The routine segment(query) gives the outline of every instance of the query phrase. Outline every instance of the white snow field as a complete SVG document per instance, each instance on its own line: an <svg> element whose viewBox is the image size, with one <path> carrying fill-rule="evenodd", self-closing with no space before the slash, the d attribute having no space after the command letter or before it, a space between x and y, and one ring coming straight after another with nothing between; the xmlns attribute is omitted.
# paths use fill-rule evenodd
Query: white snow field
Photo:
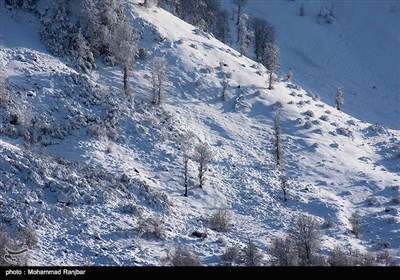
<svg viewBox="0 0 400 280"><path fill-rule="evenodd" d="M126 14L140 34L139 47L148 49L148 57L136 61L130 80L136 104L124 98L121 67L106 67L98 61L99 68L88 75L83 75L68 66L67 60L49 54L39 40L37 18L26 13L0 9L0 56L1 74L16 104L13 111L21 120L37 118L38 142L29 146L18 133L18 126L2 122L0 139L0 221L11 229L31 228L37 235L37 242L30 250L29 265L160 265L167 249L186 244L198 254L203 265L218 265L225 248L234 245L245 245L250 238L263 253L266 264L271 238L284 235L300 213L312 215L322 224L324 253L336 245L377 252L383 249L400 259L400 197L399 51L399 25L398 2L335 2L336 21L333 25L319 26L313 16L322 4L305 0L306 17L297 17L299 1L250 1L245 9L256 15L265 15L277 28L283 70L292 66L296 83L289 83L278 77L273 90L267 90L268 72L262 65L244 56L240 57L237 51L159 8L146 9L134 1L126 1ZM209 167L204 189L198 188L197 163L190 161L189 197L183 197L183 156L179 143L186 132L194 132L193 143L208 142L215 156ZM154 57L164 57L168 62L168 78L165 89L166 103L157 109L151 105L151 62ZM285 162L281 169L276 168L272 141L274 117L277 107L281 107L282 144ZM218 232L211 229L205 220L218 209L227 209L232 214L229 232ZM160 226L162 239L138 234L137 227L149 218L153 218ZM343 112L331 107L337 83L344 85L346 102ZM364 231L359 239L352 233L349 219L354 212L360 216ZM227 102L221 100L223 73L230 73ZM283 173L288 179L288 201L284 203L279 177ZM206 230L207 239L193 237L192 232ZM388 12L392 4L397 6L395 12ZM4 121L5 109L1 106L0 114Z"/></svg>

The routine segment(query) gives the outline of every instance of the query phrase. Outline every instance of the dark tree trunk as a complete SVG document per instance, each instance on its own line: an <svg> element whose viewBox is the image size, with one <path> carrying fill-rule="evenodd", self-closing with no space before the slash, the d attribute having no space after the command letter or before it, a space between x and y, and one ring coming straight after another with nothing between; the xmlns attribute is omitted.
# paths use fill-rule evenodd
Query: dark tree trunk
<svg viewBox="0 0 400 280"><path fill-rule="evenodd" d="M272 81L273 73L274 72L270 71L269 84L269 90L272 90Z"/></svg>
<svg viewBox="0 0 400 280"><path fill-rule="evenodd" d="M129 91L128 76L128 67L126 66L124 66L124 75L123 79L124 85L124 92L126 96L129 96Z"/></svg>
<svg viewBox="0 0 400 280"><path fill-rule="evenodd" d="M185 156L184 159L184 183L185 191L184 196L187 197L188 197L188 160L189 160L187 156Z"/></svg>
<svg viewBox="0 0 400 280"><path fill-rule="evenodd" d="M241 6L239 4L238 8L238 12L237 21L236 25L239 25L240 19L241 10Z"/></svg>

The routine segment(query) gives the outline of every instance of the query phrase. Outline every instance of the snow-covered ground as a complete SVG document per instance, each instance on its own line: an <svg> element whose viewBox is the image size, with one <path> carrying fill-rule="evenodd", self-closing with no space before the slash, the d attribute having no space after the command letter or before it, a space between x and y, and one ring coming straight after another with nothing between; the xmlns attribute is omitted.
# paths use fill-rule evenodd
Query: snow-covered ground
<svg viewBox="0 0 400 280"><path fill-rule="evenodd" d="M294 74L294 80L298 82L306 89L320 95L323 101L328 104L333 105L337 86L343 86L345 93L346 105L343 110L353 116L371 123L378 123L396 129L400 129L400 77L400 6L398 1L287 1L272 1L249 0L243 11L257 17L264 18L277 28L277 44L281 50L282 74L292 67ZM321 9L323 13L331 11L332 3L335 18L332 24L327 24L322 19L321 24L317 24L317 16ZM304 17L299 17L299 8L303 4L304 10ZM231 1L225 0L224 5L232 9Z"/></svg>
<svg viewBox="0 0 400 280"><path fill-rule="evenodd" d="M127 14L141 34L140 47L148 49L149 57L137 61L130 77L136 104L130 104L122 94L122 73L120 68L103 66L84 79L62 59L50 55L41 44L37 35L38 23L34 17L1 9L1 44L0 53L2 74L18 102L20 115L41 117L46 124L39 128L46 134L38 144L25 148L23 139L0 135L0 185L1 221L13 229L30 226L38 233L38 243L31 249L31 265L159 265L166 249L182 243L191 246L205 265L216 265L227 246L247 243L249 238L264 252L266 261L271 238L284 234L300 213L307 213L330 225L323 229L323 247L328 249L337 244L375 251L387 245L391 254L400 258L400 205L391 200L400 196L400 160L396 158L400 145L400 131L363 121L356 117L366 118L368 110L376 110L369 121L377 121L399 129L395 80L392 72L375 76L367 70L373 62L368 60L363 66L346 64L346 59L357 54L362 62L366 54L348 48L344 53L341 44L331 57L339 56L345 70L339 74L326 60L332 59L307 46L291 43L284 36L286 27L271 19L278 29L284 67L294 67L296 81L303 81L312 92L303 90L300 85L279 80L272 91L267 89L268 73L262 66L163 10L157 8L145 9L133 1L127 3ZM195 134L194 143L207 142L215 157L206 174L207 180L203 189L198 188L197 166L191 161L189 197L183 197L183 161L179 143L183 135L190 131ZM165 57L169 66L165 105L156 109L150 104L152 57ZM339 80L350 91L363 91L375 84L385 97L380 99L365 98L358 103L347 95L348 104L343 113L325 103ZM201 240L191 235L194 230L202 231L207 227L206 218L219 209L228 209L232 216L230 231L223 233L207 229L208 238ZM284 157L284 170L276 169L272 143L273 124L276 108L280 106ZM135 228L149 217L164 223L165 240L140 237ZM361 238L356 238L350 230L349 218L354 213L358 213L365 228ZM321 38L331 28L343 28L338 25L318 27L312 18L294 18L290 25L302 20L321 29ZM279 177L283 172L288 178L288 202L283 202ZM222 77L230 72L227 102L221 101ZM342 7L337 4L337 21L346 21ZM325 73L300 59L320 61L314 65L324 66ZM262 1L249 1L248 10L264 6ZM337 42L332 38L320 47L326 50ZM345 83L346 73L358 72L354 79ZM298 3L284 2L285 6L291 5L294 14ZM394 59L386 63L395 72ZM2 132L13 125L3 123ZM315 94L321 95L324 100L315 99ZM317 72L323 73L324 78L318 78Z"/></svg>

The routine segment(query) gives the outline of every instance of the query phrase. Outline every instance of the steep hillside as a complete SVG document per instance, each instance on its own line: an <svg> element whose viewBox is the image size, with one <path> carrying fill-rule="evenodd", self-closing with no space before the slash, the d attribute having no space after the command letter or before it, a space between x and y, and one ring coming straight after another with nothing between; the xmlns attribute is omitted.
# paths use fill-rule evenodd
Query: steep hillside
<svg viewBox="0 0 400 280"><path fill-rule="evenodd" d="M390 1L267 1L249 0L247 5L243 8L243 13L248 13L252 16L264 18L277 28L277 44L281 50L282 75L291 67L294 73L294 80L298 82L307 90L320 95L323 101L328 104L333 105L336 89L340 84L344 87L346 103L344 111L357 118L365 120L371 123L378 123L391 128L400 129L399 117L400 113L400 95L399 91L400 63L400 7L398 2ZM331 10L333 4L334 21L329 25L322 17L317 23L317 16L321 10L323 15ZM234 7L229 0L224 0L224 4L227 9L234 11ZM304 17L299 17L299 9L302 4L304 8ZM232 30L236 32L236 27L233 22ZM251 48L249 56L254 51ZM380 106L375 106L378 100Z"/></svg>
<svg viewBox="0 0 400 280"><path fill-rule="evenodd" d="M98 61L98 69L86 76L68 66L65 59L50 55L41 44L37 34L39 22L36 18L26 13L1 9L1 45L0 54L7 101L2 103L0 113L2 120L0 140L0 219L9 232L20 230L37 233L37 243L31 247L29 264L40 265L159 265L167 250L178 245L187 245L197 253L204 265L220 265L220 256L229 246L246 244L250 238L262 251L267 264L271 239L284 234L302 212L314 216L322 226L324 250L337 245L376 252L386 249L396 258L400 258L399 209L400 163L399 158L400 132L362 121L330 106L306 91L299 84L289 83L277 77L273 90L267 90L268 73L264 67L188 24L159 8L146 9L133 0L126 3L126 14L139 33L139 47L147 49L147 55L136 62L130 81L136 102L131 102L124 97L121 66L109 67ZM183 154L180 143L188 132L193 132L192 144L208 143L214 155L206 174L204 189L198 187L197 164L193 159L189 163L189 196L183 197ZM164 57L168 63L168 77L165 86L165 103L160 107L151 106L151 78L154 57ZM277 168L273 145L274 117L279 107L281 111L282 144L284 161L281 168ZM212 229L208 218L219 209L227 209L231 216L229 232L220 232ZM351 231L350 218L354 212L359 215L363 231L358 239ZM280 175L287 176L288 202L283 202ZM227 101L221 100L223 76L228 76ZM203 239L192 236L194 230L208 235Z"/></svg>

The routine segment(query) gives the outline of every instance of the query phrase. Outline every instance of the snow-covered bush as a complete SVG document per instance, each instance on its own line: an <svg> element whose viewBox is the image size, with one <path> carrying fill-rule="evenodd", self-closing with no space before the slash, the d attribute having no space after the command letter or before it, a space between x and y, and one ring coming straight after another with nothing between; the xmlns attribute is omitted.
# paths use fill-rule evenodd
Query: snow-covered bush
<svg viewBox="0 0 400 280"><path fill-rule="evenodd" d="M351 128L340 127L336 129L336 132L340 135L342 135L350 138L354 138L353 132L349 129Z"/></svg>
<svg viewBox="0 0 400 280"><path fill-rule="evenodd" d="M329 229L334 227L335 226L334 222L331 218L327 218L327 220L326 218L321 226L321 228L325 229Z"/></svg>
<svg viewBox="0 0 400 280"><path fill-rule="evenodd" d="M271 257L270 260L270 264L273 266L297 266L299 261L298 257L293 240L288 237L285 238L277 237L272 240L272 242L270 246L269 253Z"/></svg>
<svg viewBox="0 0 400 280"><path fill-rule="evenodd" d="M242 263L242 259L241 248L238 246L231 246L227 248L226 248L224 252L221 256L221 265L226 266L230 266L239 265Z"/></svg>
<svg viewBox="0 0 400 280"><path fill-rule="evenodd" d="M317 102L321 100L321 97L317 94L312 94L311 92L311 96L314 101ZM325 104L322 104L322 108L324 105Z"/></svg>
<svg viewBox="0 0 400 280"><path fill-rule="evenodd" d="M360 238L364 230L364 226L362 224L361 218L359 214L353 213L349 219L349 220L351 227L351 232L358 238Z"/></svg>
<svg viewBox="0 0 400 280"><path fill-rule="evenodd" d="M314 117L315 115L313 111L311 110L307 110L304 114L309 117Z"/></svg>
<svg viewBox="0 0 400 280"><path fill-rule="evenodd" d="M325 122L329 121L329 116L327 115L322 115L320 118L320 120L327 121Z"/></svg>
<svg viewBox="0 0 400 280"><path fill-rule="evenodd" d="M329 255L327 261L330 266L336 267L353 266L354 264L354 257L340 248L339 246L335 246L331 251L330 249Z"/></svg>
<svg viewBox="0 0 400 280"><path fill-rule="evenodd" d="M346 122L348 123L347 124L351 126L355 126L355 121L354 120L350 120Z"/></svg>
<svg viewBox="0 0 400 280"><path fill-rule="evenodd" d="M279 101L278 101L274 103L272 107L273 107L274 111L275 110L283 108L283 104Z"/></svg>
<svg viewBox="0 0 400 280"><path fill-rule="evenodd" d="M145 182L135 182L134 186L139 188L140 199L143 199L148 205L152 207L156 210L168 211L171 205L171 203L168 198L168 196L164 193L162 193L155 191L148 186Z"/></svg>
<svg viewBox="0 0 400 280"><path fill-rule="evenodd" d="M162 260L163 262L172 266L176 266L180 267L187 266L201 266L201 263L199 257L187 246L178 246L170 250L167 251L167 256Z"/></svg>
<svg viewBox="0 0 400 280"><path fill-rule="evenodd" d="M146 48L140 48L138 54L138 58L144 60L142 59L146 59L149 55L148 49Z"/></svg>
<svg viewBox="0 0 400 280"><path fill-rule="evenodd" d="M392 255L386 250L382 252L377 254L376 259L379 265L388 266L394 266L398 265L398 262L397 262L395 257Z"/></svg>
<svg viewBox="0 0 400 280"><path fill-rule="evenodd" d="M231 218L231 215L229 211L225 209L221 209L217 211L210 217L209 221L213 230L220 232L225 232L229 231Z"/></svg>
<svg viewBox="0 0 400 280"><path fill-rule="evenodd" d="M308 120L308 122L307 120L304 124L304 128L309 129L312 127L312 122Z"/></svg>
<svg viewBox="0 0 400 280"><path fill-rule="evenodd" d="M391 202L395 204L400 204L400 196L394 196L396 197L392 197Z"/></svg>
<svg viewBox="0 0 400 280"><path fill-rule="evenodd" d="M319 120L314 120L313 119L312 124L317 126L322 124L321 123Z"/></svg>
<svg viewBox="0 0 400 280"><path fill-rule="evenodd" d="M87 129L87 133L89 136L93 136L97 137L101 136L105 136L106 133L105 132L102 125L94 123L94 124L89 125Z"/></svg>
<svg viewBox="0 0 400 280"><path fill-rule="evenodd" d="M329 256L327 260L330 266L342 266L340 267L349 266L391 266L396 264L394 257L390 255L387 251L381 252L383 253L376 254L369 252L362 252L358 250L352 248L345 250L337 246L336 246L329 252Z"/></svg>
<svg viewBox="0 0 400 280"><path fill-rule="evenodd" d="M132 202L128 202L124 204L122 208L122 212L126 214L130 214L134 215L141 216L142 212L141 208L136 205L136 203Z"/></svg>
<svg viewBox="0 0 400 280"><path fill-rule="evenodd" d="M156 215L152 216L145 219L140 219L136 228L136 233L137 233L139 237L148 238L155 238L160 240L164 240L166 237L164 222L160 216Z"/></svg>
<svg viewBox="0 0 400 280"><path fill-rule="evenodd" d="M243 263L246 266L261 266L263 263L263 255L260 249L250 240L249 240L245 247L242 249L242 253Z"/></svg>
<svg viewBox="0 0 400 280"><path fill-rule="evenodd" d="M0 107L4 107L4 109L9 101L10 97L5 85L4 74L3 76L0 72Z"/></svg>
<svg viewBox="0 0 400 280"><path fill-rule="evenodd" d="M369 126L368 129L370 131L376 135L383 135L388 134L388 129L383 126L379 124L373 124Z"/></svg>
<svg viewBox="0 0 400 280"><path fill-rule="evenodd" d="M367 198L367 204L370 206L374 206L379 204L379 201L377 197L371 197Z"/></svg>

